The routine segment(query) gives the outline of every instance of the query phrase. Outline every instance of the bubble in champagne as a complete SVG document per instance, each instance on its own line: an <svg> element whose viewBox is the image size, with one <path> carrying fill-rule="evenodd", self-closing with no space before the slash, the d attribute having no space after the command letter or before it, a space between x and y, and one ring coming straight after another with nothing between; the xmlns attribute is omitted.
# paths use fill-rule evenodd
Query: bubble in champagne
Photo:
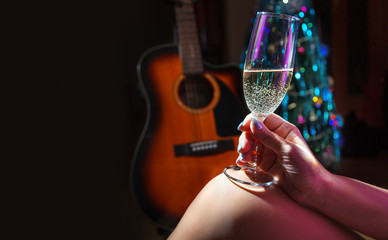
<svg viewBox="0 0 388 240"><path fill-rule="evenodd" d="M264 70L244 70L243 79L243 86L245 98L249 109L256 115L260 117L265 117L276 110L279 105L283 99L290 85L291 79L292 79L293 69L268 69Z"/></svg>

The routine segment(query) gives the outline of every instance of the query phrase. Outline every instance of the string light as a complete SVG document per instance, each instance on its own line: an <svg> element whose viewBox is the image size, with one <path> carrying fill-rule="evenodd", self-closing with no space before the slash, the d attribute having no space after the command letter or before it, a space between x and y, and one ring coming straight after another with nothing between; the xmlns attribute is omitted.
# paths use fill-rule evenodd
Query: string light
<svg viewBox="0 0 388 240"><path fill-rule="evenodd" d="M315 95L318 96L320 95L320 89L317 87L316 86L314 93L315 91Z"/></svg>
<svg viewBox="0 0 388 240"><path fill-rule="evenodd" d="M328 112L324 112L324 118L323 116L324 122L327 122L329 118L329 113Z"/></svg>
<svg viewBox="0 0 388 240"><path fill-rule="evenodd" d="M328 103L327 108L328 111L332 111L333 109L332 103Z"/></svg>
<svg viewBox="0 0 388 240"><path fill-rule="evenodd" d="M299 115L298 118L297 122L299 123L297 124L303 124L304 123L304 119L302 115Z"/></svg>
<svg viewBox="0 0 388 240"><path fill-rule="evenodd" d="M303 31L307 31L308 27L307 24L303 23L302 25L302 29Z"/></svg>
<svg viewBox="0 0 388 240"><path fill-rule="evenodd" d="M303 54L305 52L305 48L304 47L300 47L297 49L299 53Z"/></svg>
<svg viewBox="0 0 388 240"><path fill-rule="evenodd" d="M305 129L304 128L303 134L304 138L308 139L310 135L309 134L307 130Z"/></svg>

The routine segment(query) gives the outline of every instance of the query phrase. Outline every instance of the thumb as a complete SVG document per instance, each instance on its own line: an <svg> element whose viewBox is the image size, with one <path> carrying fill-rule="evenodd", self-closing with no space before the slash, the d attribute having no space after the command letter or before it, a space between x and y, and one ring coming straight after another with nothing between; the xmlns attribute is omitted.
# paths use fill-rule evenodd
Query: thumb
<svg viewBox="0 0 388 240"><path fill-rule="evenodd" d="M269 130L264 124L260 122L260 120L254 117L253 118L251 122L250 127L254 137L261 143L275 152L283 151L281 150L287 145L286 141L275 133Z"/></svg>

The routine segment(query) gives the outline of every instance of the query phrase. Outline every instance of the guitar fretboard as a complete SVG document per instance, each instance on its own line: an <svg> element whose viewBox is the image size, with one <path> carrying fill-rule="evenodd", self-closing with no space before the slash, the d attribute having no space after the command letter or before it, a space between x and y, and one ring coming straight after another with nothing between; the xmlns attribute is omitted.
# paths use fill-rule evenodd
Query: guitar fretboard
<svg viewBox="0 0 388 240"><path fill-rule="evenodd" d="M198 74L203 73L203 67L201 50L199 42L198 32L197 28L195 15L192 0L178 0L175 4L175 13L177 25L177 29L179 42L179 51L182 63L183 71L184 74Z"/></svg>

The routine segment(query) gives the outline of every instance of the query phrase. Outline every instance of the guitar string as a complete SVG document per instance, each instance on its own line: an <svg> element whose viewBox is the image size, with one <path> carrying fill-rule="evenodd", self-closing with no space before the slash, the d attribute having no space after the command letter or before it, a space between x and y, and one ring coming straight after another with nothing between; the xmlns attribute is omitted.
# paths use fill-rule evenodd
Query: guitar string
<svg viewBox="0 0 388 240"><path fill-rule="evenodd" d="M198 61L198 57L201 61L202 59L201 53L199 47L199 42L197 28L193 28L194 36L196 36L197 37L193 39L195 43L193 47L193 53ZM200 104L199 90L203 89L198 85L194 83L193 84L196 95L195 93L194 97L195 105L197 108L202 107ZM197 131L199 139L203 139L203 137L201 129L203 129L201 122L200 114L196 113L195 118L197 121ZM189 4L191 14L194 20L194 14L193 3L191 2ZM202 84L202 82L198 82L204 80L199 78L203 77L202 76L197 79L194 79L198 81L197 83ZM202 71L200 73L197 68L195 72L202 74ZM198 65L198 62L196 62L196 67L202 67ZM202 70L203 70L204 69L199 69Z"/></svg>
<svg viewBox="0 0 388 240"><path fill-rule="evenodd" d="M182 64L183 72L186 75L183 83L185 88L186 100L189 108L196 107L198 102L196 100L196 90L194 82L193 84L192 76L187 76L189 66L187 64L187 59L184 59L186 56L189 50L187 45L181 45L181 60ZM186 23L186 29L193 31L196 29L189 29L190 25L190 20L193 20L194 18L193 6L189 3L185 3L181 2L180 5L175 7L176 11L178 30L178 36L183 43L182 39L187 35L190 35L191 32L186 32L183 25ZM192 133L195 140L200 140L202 135L200 129L200 121L195 112L190 114L191 118L190 117L191 125L190 123ZM194 31L193 34L196 36Z"/></svg>
<svg viewBox="0 0 388 240"><path fill-rule="evenodd" d="M197 62L199 58L201 61L202 59L201 52L199 46L199 42L197 28L192 28L194 38L193 39L194 44L193 45L193 57L192 59L195 64L194 70L196 76L192 81L193 88L194 98L196 108L201 108L202 106L200 101L202 96L199 95L199 90L203 89L201 84L203 83L202 75L198 76L197 74L203 74L203 70L204 69L195 69L201 67L201 66L197 64L199 63L194 61L195 58ZM196 123L198 139L201 140L203 139L202 130L203 128L200 115L199 113L195 113L194 119L195 118L196 119ZM191 0L188 4L188 7L192 17L195 19L193 4Z"/></svg>
<svg viewBox="0 0 388 240"><path fill-rule="evenodd" d="M198 84L201 84L200 80L197 75L198 70L196 68L195 70L197 62L193 65L194 71L195 69L193 76L194 75L190 80L192 90L193 98L193 106L197 109L200 107L199 102L199 96L198 92L200 89ZM198 54L198 50L197 48L199 43L197 38L198 36L198 32L197 34L196 28L192 28L192 34L194 38L193 39L192 44L193 42L192 48L190 53L192 63L194 63L194 60L198 57L200 57L200 54ZM195 112L194 115L195 127L195 131L197 139L198 140L202 140L202 134L201 119L198 113ZM195 18L193 6L192 2L190 2L186 4L186 8L190 14L190 19L196 20L195 19Z"/></svg>

